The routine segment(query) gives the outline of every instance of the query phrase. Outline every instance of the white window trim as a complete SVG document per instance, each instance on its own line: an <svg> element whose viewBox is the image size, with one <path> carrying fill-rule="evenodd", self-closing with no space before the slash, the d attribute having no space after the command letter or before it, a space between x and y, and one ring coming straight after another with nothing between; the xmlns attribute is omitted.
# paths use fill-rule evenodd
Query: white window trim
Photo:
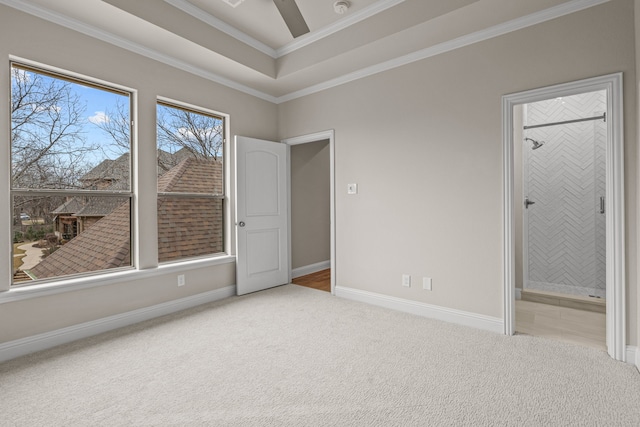
<svg viewBox="0 0 640 427"><path fill-rule="evenodd" d="M159 276L171 275L173 280L173 274L192 270L206 268L235 262L235 256L225 255L216 258L194 259L180 262L163 264L154 269L140 270L128 269L124 271L112 272L93 275L89 277L74 278L52 282L14 288L4 292L0 292L0 304L52 295L104 286L113 285L125 282L132 282Z"/></svg>
<svg viewBox="0 0 640 427"><path fill-rule="evenodd" d="M130 267L111 271L98 272L87 276L64 278L25 286L11 287L12 277L11 263L1 263L0 275L7 279L0 283L0 305L6 303L127 282L137 281L149 278L164 276L186 271L213 267L236 262L234 251L231 221L231 155L230 150L225 147L224 164L225 193L224 198L225 231L224 254L216 254L209 256L163 263L152 268L142 270L134 264ZM132 88L84 75L71 71L15 56L9 56L10 63L15 62L103 86L114 88L131 93L131 115L134 125L131 137L132 143L131 153L132 169L131 175L132 183L132 208L134 212L131 228L132 238L132 260L138 260L139 240L137 223L138 219L136 178L138 173L137 155L138 151L138 91ZM10 185L11 167L10 150L0 150L0 175L6 176L6 185L0 192L0 200L5 200L5 205L10 206L11 193ZM230 141L230 130L231 122L230 115L165 97L157 97L157 101L161 101L222 117L225 121L225 145ZM11 241L12 233L10 208L0 210L0 219L4 222L0 229L0 239L5 242ZM0 127L5 127L7 137L10 132L10 117L0 118ZM0 88L0 96L10 99L10 85ZM4 251L0 250L5 260L11 256L11 245L5 245Z"/></svg>
<svg viewBox="0 0 640 427"><path fill-rule="evenodd" d="M222 118L224 122L223 161L223 169L224 189L223 206L224 236L223 240L224 254L214 254L202 256L201 258L212 259L218 257L230 256L235 259L234 245L232 232L231 221L232 216L231 207L232 201L230 200L231 188L231 149L229 148L230 134L230 124L231 120L229 114L170 98L161 96L156 96L156 105L159 103L164 103L178 107L182 107L186 109ZM161 263L158 261L159 266L175 265L184 263L188 263L199 258L187 258L189 259L166 261Z"/></svg>
<svg viewBox="0 0 640 427"><path fill-rule="evenodd" d="M137 120L137 90L129 87L38 62L16 56L10 54L8 64L10 69L12 63L18 64L74 79L98 86L102 86L125 92L130 94L131 116L132 120ZM25 285L13 288L13 270L11 262L2 262L0 268L0 277L5 277L4 281L0 282L0 303L7 299L3 295L16 293L26 293L23 289L29 288L56 287L65 288L64 283L71 281L90 281L114 274L108 270L102 270L95 272L90 272L91 276L72 277L68 279L61 279L57 278L32 285ZM11 156L9 148L0 153L0 174L6 177L5 193L0 195L5 201L6 208L0 213L0 220L4 222L0 230L0 240L4 242L12 242L12 213L10 208L12 196L11 181ZM136 175L135 166L136 162L137 132L134 126L131 136L130 160L131 164L131 191L126 195L131 201L132 216L136 214L136 193L135 189ZM134 262L137 258L138 247L136 238L137 234L136 222L134 220L131 225L131 252L132 268L136 268ZM10 259L12 255L11 245L6 245L6 250L1 253L3 259ZM6 121L7 140L10 140L11 119L7 113ZM11 92L10 83L0 94L10 100Z"/></svg>

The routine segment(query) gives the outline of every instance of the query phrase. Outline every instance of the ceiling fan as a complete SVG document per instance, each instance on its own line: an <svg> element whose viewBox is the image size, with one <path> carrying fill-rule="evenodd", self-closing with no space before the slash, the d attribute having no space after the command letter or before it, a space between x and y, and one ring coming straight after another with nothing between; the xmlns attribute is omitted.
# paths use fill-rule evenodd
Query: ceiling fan
<svg viewBox="0 0 640 427"><path fill-rule="evenodd" d="M302 35L310 32L309 28L296 3L295 0L273 0L273 1L286 24L293 37L296 38Z"/></svg>

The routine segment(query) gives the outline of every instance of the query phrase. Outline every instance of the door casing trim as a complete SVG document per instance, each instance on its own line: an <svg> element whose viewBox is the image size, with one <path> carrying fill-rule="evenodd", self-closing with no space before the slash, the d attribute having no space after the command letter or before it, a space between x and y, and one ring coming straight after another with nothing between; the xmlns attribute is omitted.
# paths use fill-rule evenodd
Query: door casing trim
<svg viewBox="0 0 640 427"><path fill-rule="evenodd" d="M512 336L515 332L515 243L514 196L514 131L513 106L557 97L601 90L607 90L607 116L606 199L607 212L606 223L606 329L607 350L610 356L616 360L625 361L626 357L625 255L624 172L623 73L616 73L502 96L503 209L502 214L503 231L502 258L503 308L504 333Z"/></svg>
<svg viewBox="0 0 640 427"><path fill-rule="evenodd" d="M330 257L331 279L331 293L335 296L336 280L337 275L336 268L336 237L335 205L335 134L333 129L323 131L280 140L289 146L320 141L329 140L330 154L329 152L330 160ZM291 199L290 176L290 164L291 156L289 156L289 160L287 176L288 190L288 205L289 213L288 217L289 225L289 256L291 257ZM291 271L290 273L289 281L291 281ZM289 264L291 267L291 258Z"/></svg>

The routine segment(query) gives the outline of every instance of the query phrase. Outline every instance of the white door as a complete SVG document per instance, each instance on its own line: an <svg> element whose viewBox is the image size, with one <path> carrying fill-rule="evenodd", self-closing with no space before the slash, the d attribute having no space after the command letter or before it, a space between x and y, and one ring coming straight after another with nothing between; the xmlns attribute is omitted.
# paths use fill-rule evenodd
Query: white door
<svg viewBox="0 0 640 427"><path fill-rule="evenodd" d="M289 282L287 174L288 153L286 144L236 136L235 141L236 176L236 214L237 270L236 282L238 296L284 284Z"/></svg>

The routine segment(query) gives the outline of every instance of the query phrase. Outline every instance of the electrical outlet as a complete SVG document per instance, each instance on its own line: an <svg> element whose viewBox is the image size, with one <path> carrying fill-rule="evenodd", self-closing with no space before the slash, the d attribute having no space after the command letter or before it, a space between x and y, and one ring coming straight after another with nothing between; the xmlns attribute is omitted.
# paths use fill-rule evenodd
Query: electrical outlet
<svg viewBox="0 0 640 427"><path fill-rule="evenodd" d="M185 279L185 275L183 274L177 276L178 284L178 286L184 286L186 283Z"/></svg>
<svg viewBox="0 0 640 427"><path fill-rule="evenodd" d="M411 285L411 276L407 274L403 274L402 277L402 286L406 287L410 287Z"/></svg>
<svg viewBox="0 0 640 427"><path fill-rule="evenodd" d="M432 289L432 279L428 277L423 277L423 289L431 291Z"/></svg>

